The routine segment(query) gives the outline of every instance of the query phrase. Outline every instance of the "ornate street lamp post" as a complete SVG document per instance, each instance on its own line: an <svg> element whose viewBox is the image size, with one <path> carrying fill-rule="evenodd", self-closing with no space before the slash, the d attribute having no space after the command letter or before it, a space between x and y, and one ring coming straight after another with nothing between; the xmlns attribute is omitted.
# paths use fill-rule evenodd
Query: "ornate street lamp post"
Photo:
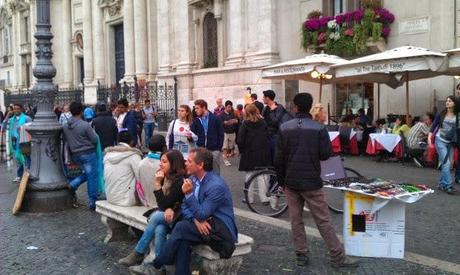
<svg viewBox="0 0 460 275"><path fill-rule="evenodd" d="M36 0L37 18L35 38L37 47L35 52L37 59L37 63L33 70L33 73L37 80L32 90L32 95L37 106L37 113L33 122L26 129L32 136L32 142L30 177L29 182L22 209L29 212L51 212L63 210L72 207L72 198L70 192L66 187L66 179L63 173L60 149L60 139L62 131L62 126L57 122L56 117L53 111L55 93L57 92L57 87L53 84L52 79L56 74L56 70L51 61L52 56L51 43L53 36L50 30L50 0Z"/></svg>

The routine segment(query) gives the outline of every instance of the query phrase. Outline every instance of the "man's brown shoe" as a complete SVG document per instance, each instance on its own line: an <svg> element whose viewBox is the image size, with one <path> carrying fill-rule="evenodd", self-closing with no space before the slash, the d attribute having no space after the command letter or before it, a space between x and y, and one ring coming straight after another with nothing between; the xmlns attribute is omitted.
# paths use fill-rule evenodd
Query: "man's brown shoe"
<svg viewBox="0 0 460 275"><path fill-rule="evenodd" d="M346 256L344 256L344 257L341 261L335 262L336 261L331 261L331 266L335 268L350 267L356 267L359 265L359 261L350 257Z"/></svg>
<svg viewBox="0 0 460 275"><path fill-rule="evenodd" d="M130 267L130 266L134 266L139 265L143 262L144 258L144 255L139 253L136 251L132 251L128 256L119 260L118 263L122 265Z"/></svg>

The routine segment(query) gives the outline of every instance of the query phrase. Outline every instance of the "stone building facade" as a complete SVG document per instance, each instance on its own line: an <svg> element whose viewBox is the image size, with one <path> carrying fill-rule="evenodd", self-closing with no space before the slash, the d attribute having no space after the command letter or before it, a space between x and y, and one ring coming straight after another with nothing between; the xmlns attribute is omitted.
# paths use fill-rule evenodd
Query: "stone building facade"
<svg viewBox="0 0 460 275"><path fill-rule="evenodd" d="M264 89L274 89L277 93L277 100L282 103L289 102L298 91L308 91L318 97L318 85L300 81L281 81L261 78L261 68L279 62L303 57L308 54L301 46L301 26L310 11L319 10L331 15L358 8L360 0L51 0L51 18L53 37L53 62L57 69L57 74L53 81L61 87L72 87L84 84L86 103L95 103L97 83L110 86L124 81L131 83L135 77L148 81L170 82L175 76L178 80L178 104L187 103L198 98L204 98L213 106L216 98L230 99L236 102L241 102L248 86L261 96ZM460 0L444 1L415 0L399 1L383 0L383 6L395 14L396 20L392 25L392 30L385 47L391 48L410 44L439 51L455 48L458 44L459 35L457 31ZM35 0L0 0L0 37L0 88L12 90L27 88L33 84L32 69L35 64L34 45ZM323 92L323 103L330 106L331 114L341 114L343 107L343 102L350 99L350 95L363 100L363 107L370 102L379 107L381 115L388 113L400 113L403 108L404 96L403 88L393 90L383 85L364 84L359 86L345 88L339 85L326 85ZM456 80L451 77L440 77L433 79L411 82L411 108L417 116L433 107L435 101L451 93ZM380 88L380 103L376 94ZM415 31L406 27L413 24Z"/></svg>

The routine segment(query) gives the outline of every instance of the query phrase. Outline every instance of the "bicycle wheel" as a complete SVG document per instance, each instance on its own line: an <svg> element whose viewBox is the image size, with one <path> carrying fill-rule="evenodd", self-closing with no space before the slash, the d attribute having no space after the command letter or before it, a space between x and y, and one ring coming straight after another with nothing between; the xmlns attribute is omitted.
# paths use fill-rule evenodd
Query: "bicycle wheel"
<svg viewBox="0 0 460 275"><path fill-rule="evenodd" d="M277 217L281 215L286 211L288 206L286 197L282 189L278 184L278 183L275 171L266 169L255 172L245 183L244 191L246 202L250 210L261 215L272 217Z"/></svg>
<svg viewBox="0 0 460 275"><path fill-rule="evenodd" d="M335 213L340 214L344 213L343 212L343 202L344 204L343 198L344 194L342 190L340 190L329 188L324 188L325 198L329 209ZM346 177L361 177L361 174L356 171L356 170L349 168L345 167Z"/></svg>

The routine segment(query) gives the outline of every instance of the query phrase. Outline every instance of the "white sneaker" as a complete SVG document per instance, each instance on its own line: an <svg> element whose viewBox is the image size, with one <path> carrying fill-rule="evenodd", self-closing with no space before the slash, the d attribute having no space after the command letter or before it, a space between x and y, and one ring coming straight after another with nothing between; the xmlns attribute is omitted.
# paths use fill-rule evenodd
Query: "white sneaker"
<svg viewBox="0 0 460 275"><path fill-rule="evenodd" d="M231 166L231 163L227 160L222 161L224 162L225 166Z"/></svg>
<svg viewBox="0 0 460 275"><path fill-rule="evenodd" d="M16 177L13 181L13 183L18 183L22 180L21 179L20 177Z"/></svg>

